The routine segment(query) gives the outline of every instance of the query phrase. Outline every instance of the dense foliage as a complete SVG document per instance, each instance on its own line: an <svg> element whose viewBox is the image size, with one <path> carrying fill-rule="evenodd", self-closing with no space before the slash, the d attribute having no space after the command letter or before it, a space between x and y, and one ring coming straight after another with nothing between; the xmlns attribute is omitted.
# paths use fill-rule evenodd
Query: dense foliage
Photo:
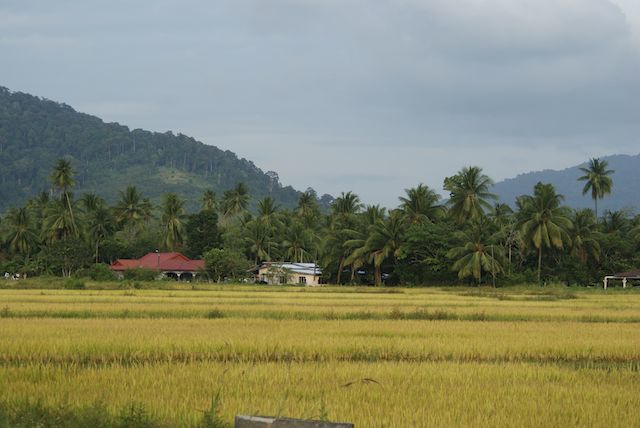
<svg viewBox="0 0 640 428"><path fill-rule="evenodd" d="M316 262L321 265L326 282L341 284L377 284L482 283L497 284L560 281L568 283L591 284L599 282L605 274L638 267L637 249L640 243L640 217L630 217L621 212L606 212L599 220L589 209L573 210L563 205L563 199L550 184L536 183L530 195L519 196L515 211L505 204L495 203L491 192L492 180L477 167L464 168L443 183L451 197L444 203L432 189L422 184L406 190L395 209L364 205L356 194L344 191L333 203L329 214L322 213L316 196L310 191L303 193L293 209L282 208L273 197L257 200L253 212L249 187L240 182L219 197L210 189L199 196L200 210L189 215L184 196L172 192L165 194L156 206L135 186L126 187L112 206L92 192L75 199L73 192L77 179L72 164L63 159L57 162L49 178L57 191L32 197L24 206L11 208L1 220L0 231L3 243L0 266L4 271L34 275L45 274L70 275L95 263L109 263L118 258L136 258L156 249L183 252L192 257L204 257L213 280L238 279L253 265L266 261Z"/></svg>
<svg viewBox="0 0 640 428"><path fill-rule="evenodd" d="M116 123L105 123L97 117L77 112L69 106L0 87L0 201L0 211L23 203L40 192L52 190L46 176L57 160L63 157L76 167L76 188L78 192L94 192L113 203L121 190L132 183L152 200L159 200L163 193L176 193L185 197L190 208L195 208L195 203L205 189L212 189L220 193L240 182L246 183L255 199L269 195L284 206L293 207L300 194L292 188L282 186L276 173L262 171L251 162L237 157L234 153L204 144L182 134L148 132L140 129L132 130ZM330 201L330 197L325 196L324 202Z"/></svg>

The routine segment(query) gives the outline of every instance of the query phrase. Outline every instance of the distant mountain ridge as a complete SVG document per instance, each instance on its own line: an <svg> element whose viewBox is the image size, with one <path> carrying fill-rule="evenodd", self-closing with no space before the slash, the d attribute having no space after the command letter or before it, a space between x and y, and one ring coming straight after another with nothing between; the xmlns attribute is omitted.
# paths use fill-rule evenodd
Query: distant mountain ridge
<svg viewBox="0 0 640 428"><path fill-rule="evenodd" d="M117 123L106 123L97 117L77 112L70 106L0 87L0 212L23 203L30 197L51 187L48 177L56 160L63 157L70 159L76 171L76 194L92 191L113 202L118 198L118 193L129 185L135 185L145 196L155 199L165 192L177 192L192 209L197 206L203 191L210 188L222 196L223 191L242 181L247 185L253 200L271 195L280 206L290 208L296 205L300 193L291 187L280 184L277 174L271 171L265 173L250 161L238 158L235 154L201 142L181 134L151 132L138 129L132 130ZM325 205L331 198L325 194Z"/></svg>
<svg viewBox="0 0 640 428"><path fill-rule="evenodd" d="M590 194L582 195L582 190L585 182L580 182L576 179L585 174L578 168L587 166L585 163L561 170L546 170L521 174L516 177L497 182L492 191L499 196L501 201L513 206L516 198L524 194L531 194L535 184L539 182L550 183L554 185L557 191L565 197L565 204L573 208L593 208L593 201ZM611 175L613 182L612 193L599 201L599 212L602 213L606 210L629 210L636 213L640 212L640 154L638 155L613 155L599 158L607 161L610 169L616 171Z"/></svg>

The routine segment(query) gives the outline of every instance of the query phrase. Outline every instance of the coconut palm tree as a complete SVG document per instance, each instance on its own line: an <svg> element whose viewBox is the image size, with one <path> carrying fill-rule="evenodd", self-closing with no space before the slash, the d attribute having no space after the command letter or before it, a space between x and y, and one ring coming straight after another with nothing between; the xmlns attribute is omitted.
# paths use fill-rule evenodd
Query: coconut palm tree
<svg viewBox="0 0 640 428"><path fill-rule="evenodd" d="M419 225L429 221L433 221L440 217L444 212L444 206L439 204L440 196L433 190L423 184L419 184L416 188L405 189L406 197L399 197L401 203L400 208L403 212L409 224Z"/></svg>
<svg viewBox="0 0 640 428"><path fill-rule="evenodd" d="M70 226L71 234L77 238L79 235L79 230L75 221L72 204L72 196L69 191L75 184L73 177L75 173L69 161L65 159L59 159L56 164L50 177L54 186L58 188L61 192L67 208L69 212Z"/></svg>
<svg viewBox="0 0 640 428"><path fill-rule="evenodd" d="M63 196L60 198L51 200L45 209L43 221L43 229L44 241L50 243L72 237L78 237L78 230L72 216L74 202L72 202L72 209L67 208L70 200Z"/></svg>
<svg viewBox="0 0 640 428"><path fill-rule="evenodd" d="M363 246L353 251L351 255L347 258L346 263L348 264L358 258L367 257L374 267L374 281L376 286L382 285L382 274L381 267L383 262L390 258L395 261L403 256L404 252L404 240L405 222L404 217L399 212L395 211L385 220L379 219L376 223L370 226L368 230L368 236Z"/></svg>
<svg viewBox="0 0 640 428"><path fill-rule="evenodd" d="M134 235L139 231L145 221L151 210L148 201L144 199L135 186L128 186L124 192L120 190L120 198L115 207L114 210L116 221L121 225L126 228Z"/></svg>
<svg viewBox="0 0 640 428"><path fill-rule="evenodd" d="M87 223L88 234L94 247L94 252L95 262L98 263L99 257L99 247L102 242L111 236L115 228L115 221L112 213L110 209L102 205L98 205L96 209L92 211L88 214Z"/></svg>
<svg viewBox="0 0 640 428"><path fill-rule="evenodd" d="M361 215L364 221L365 226L367 227L374 224L379 220L384 220L386 217L386 208L382 207L379 205L368 205L364 211Z"/></svg>
<svg viewBox="0 0 640 428"><path fill-rule="evenodd" d="M298 221L294 221L286 228L284 240L282 243L282 247L286 255L286 257L295 262L301 263L309 259L310 251L312 244L312 237L309 231Z"/></svg>
<svg viewBox="0 0 640 428"><path fill-rule="evenodd" d="M28 257L36 244L38 239L37 235L33 228L32 220L29 211L25 206L21 208L11 208L8 212L3 225L7 232L6 241L8 248L10 252L24 255Z"/></svg>
<svg viewBox="0 0 640 428"><path fill-rule="evenodd" d="M296 213L301 217L307 217L314 214L318 211L318 205L317 200L315 195L312 191L308 190L301 194L298 200L296 209Z"/></svg>
<svg viewBox="0 0 640 428"><path fill-rule="evenodd" d="M217 207L216 193L212 190L208 189L210 190L205 190L201 199L202 209L204 211L216 211Z"/></svg>
<svg viewBox="0 0 640 428"><path fill-rule="evenodd" d="M363 205L357 195L350 191L346 192L342 192L339 197L335 199L331 207L333 215L337 217L342 218L347 217L351 215L356 214L362 209Z"/></svg>
<svg viewBox="0 0 640 428"><path fill-rule="evenodd" d="M162 218L161 216L163 231L163 246L172 251L184 242L185 234L185 221L186 219L184 207L184 201L179 198L175 193L168 193L163 196L162 212Z"/></svg>
<svg viewBox="0 0 640 428"><path fill-rule="evenodd" d="M581 194L585 195L590 191L595 204L594 211L597 222L598 216L598 199L602 199L606 195L611 193L613 185L610 175L614 173L614 170L609 170L607 161L602 161L598 158L591 158L587 166L579 169L586 174L578 178L579 181L586 181Z"/></svg>
<svg viewBox="0 0 640 428"><path fill-rule="evenodd" d="M224 192L222 202L222 208L224 217L228 219L233 217L247 209L249 198L248 189L244 183L238 183L234 188Z"/></svg>
<svg viewBox="0 0 640 428"><path fill-rule="evenodd" d="M258 202L257 209L257 218L268 226L273 227L277 224L278 211L278 206L275 201L272 197L266 197Z"/></svg>
<svg viewBox="0 0 640 428"><path fill-rule="evenodd" d="M268 261L272 260L272 251L277 245L272 236L272 229L262 222L258 220L252 220L245 225L244 241L248 248L248 252L254 256L254 261L256 265L261 261Z"/></svg>
<svg viewBox="0 0 640 428"><path fill-rule="evenodd" d="M601 249L600 244L597 238L599 234L595 217L593 211L586 209L574 211L572 219L572 226L570 231L571 239L571 253L578 258L584 263L590 258L596 261L600 260Z"/></svg>
<svg viewBox="0 0 640 428"><path fill-rule="evenodd" d="M487 176L482 173L482 169L478 167L465 167L459 173L454 176L446 178L444 184L444 189L450 192L450 197L448 204L450 207L449 213L458 223L462 223L482 217L491 207L489 200L494 200L498 197L488 191L494 182Z"/></svg>
<svg viewBox="0 0 640 428"><path fill-rule="evenodd" d="M523 238L528 244L532 244L538 253L538 265L537 278L540 283L541 277L542 254L545 248L553 248L562 249L565 245L570 244L571 240L568 232L572 225L567 207L560 206L564 196L556 193L555 188L550 184L537 183L534 189L534 196L522 196L519 201L523 210L519 213L520 219L519 224Z"/></svg>
<svg viewBox="0 0 640 428"><path fill-rule="evenodd" d="M484 238L483 233L485 227L481 224L482 220L476 220L468 230L458 232L457 236L460 241L460 246L452 248L448 253L449 257L455 260L451 269L458 272L458 278L463 279L469 277L473 277L478 283L482 283L482 272L491 274L494 279L496 275L504 272L502 261L503 259L503 248L499 245L495 245L494 240Z"/></svg>
<svg viewBox="0 0 640 428"><path fill-rule="evenodd" d="M86 214L93 212L106 205L106 202L99 196L93 192L89 192L82 195L82 196L79 200L81 206Z"/></svg>

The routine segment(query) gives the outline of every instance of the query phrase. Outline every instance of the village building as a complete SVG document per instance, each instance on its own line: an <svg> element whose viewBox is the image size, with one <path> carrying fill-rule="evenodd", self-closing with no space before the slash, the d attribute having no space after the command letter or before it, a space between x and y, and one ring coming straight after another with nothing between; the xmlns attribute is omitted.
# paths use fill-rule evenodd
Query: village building
<svg viewBox="0 0 640 428"><path fill-rule="evenodd" d="M253 270L255 281L268 284L295 284L309 286L316 286L321 285L321 276L322 272L320 267L315 263L270 262L264 262Z"/></svg>
<svg viewBox="0 0 640 428"><path fill-rule="evenodd" d="M111 270L115 272L120 278L124 277L124 272L128 270L144 269L158 272L158 278L173 278L177 280L194 280L200 274L204 273L205 269L205 264L204 260L192 260L180 253L176 252L165 253L155 252L151 252L139 259L119 259L110 265Z"/></svg>
<svg viewBox="0 0 640 428"><path fill-rule="evenodd" d="M612 275L605 276L603 281L604 289L607 289L610 281L613 280L621 280L623 288L627 287L629 280L640 280L640 269L636 269L631 271L623 272Z"/></svg>

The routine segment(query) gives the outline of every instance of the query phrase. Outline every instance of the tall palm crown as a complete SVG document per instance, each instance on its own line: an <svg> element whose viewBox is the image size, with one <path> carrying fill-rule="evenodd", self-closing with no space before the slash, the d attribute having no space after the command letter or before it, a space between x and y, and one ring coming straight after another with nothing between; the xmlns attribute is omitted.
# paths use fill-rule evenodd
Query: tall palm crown
<svg viewBox="0 0 640 428"><path fill-rule="evenodd" d="M266 197L258 202L257 209L257 217L268 226L273 226L277 223L278 211L279 208L275 201L272 197Z"/></svg>
<svg viewBox="0 0 640 428"><path fill-rule="evenodd" d="M140 227L145 219L147 208L145 202L135 186L128 186L124 192L120 191L120 198L114 209L117 222L135 231Z"/></svg>
<svg viewBox="0 0 640 428"><path fill-rule="evenodd" d="M111 210L107 207L99 204L96 209L92 211L88 214L87 225L89 236L94 246L96 264L98 261L100 243L109 237L115 229L115 222Z"/></svg>
<svg viewBox="0 0 640 428"><path fill-rule="evenodd" d="M489 273L494 276L504 271L502 260L503 260L503 249L501 245L493 245L493 239L483 236L484 227L482 227L481 220L473 223L471 227L466 231L457 232L457 237L460 242L460 245L451 249L448 253L449 257L456 260L450 269L458 272L458 276L461 280L467 277L473 277L479 284L482 280L482 272Z"/></svg>
<svg viewBox="0 0 640 428"><path fill-rule="evenodd" d="M440 197L434 190L423 184L419 184L416 188L405 189L406 197L399 197L401 203L400 208L404 213L409 224L421 224L428 221L432 221L439 217L444 212L444 207L438 204Z"/></svg>
<svg viewBox="0 0 640 428"><path fill-rule="evenodd" d="M568 232L572 225L567 208L561 205L564 197L556 192L552 184L537 183L534 189L534 196L527 195L520 197L518 202L521 207L519 225L525 241L533 245L538 251L538 282L541 278L542 253L544 248L553 248L562 249L566 243L570 243L570 237Z"/></svg>
<svg viewBox="0 0 640 428"><path fill-rule="evenodd" d="M169 193L164 195L163 206L162 222L164 230L163 243L166 248L173 251L177 246L183 243L185 234L185 218L184 201L179 198L175 193Z"/></svg>
<svg viewBox="0 0 640 428"><path fill-rule="evenodd" d="M302 223L294 220L286 229L284 239L282 245L288 259L301 263L308 259L311 253L310 250L312 246L312 234L306 229Z"/></svg>
<svg viewBox="0 0 640 428"><path fill-rule="evenodd" d="M202 209L202 210L207 211L215 211L217 208L216 193L212 190L205 190L201 199Z"/></svg>
<svg viewBox="0 0 640 428"><path fill-rule="evenodd" d="M586 181L581 194L585 195L590 191L595 204L594 213L595 211L596 221L598 217L598 199L602 199L606 195L611 193L613 185L610 175L616 171L607 169L608 167L608 162L597 158L590 159L587 167L583 167L579 169L586 174L578 178L579 181Z"/></svg>
<svg viewBox="0 0 640 428"><path fill-rule="evenodd" d="M346 261L347 265L359 258L367 258L374 264L374 277L375 285L382 285L382 274L381 267L383 262L389 258L395 260L404 256L405 244L404 246L405 219L399 212L395 211L386 219L378 219L374 224L369 226L368 231L368 235L362 246L353 251Z"/></svg>
<svg viewBox="0 0 640 428"><path fill-rule="evenodd" d="M482 173L482 169L478 167L465 167L455 176L446 178L444 184L444 189L450 192L450 198L448 202L450 208L450 212L453 218L460 223L480 218L484 215L485 210L491 210L491 204L487 201L498 198L488 191L494 182L487 176Z"/></svg>
<svg viewBox="0 0 640 428"><path fill-rule="evenodd" d="M238 183L234 188L224 192L223 196L222 207L224 216L228 218L238 214L247 209L249 199L248 188L244 183Z"/></svg>
<svg viewBox="0 0 640 428"><path fill-rule="evenodd" d="M66 203L66 207L69 212L71 231L71 235L78 237L79 235L79 231L75 221L71 199L72 198L68 190L76 184L73 178L75 173L69 161L65 159L59 159L54 167L50 178L54 186L61 190L64 199Z"/></svg>
<svg viewBox="0 0 640 428"><path fill-rule="evenodd" d="M25 207L20 208L13 208L9 210L7 214L5 226L8 230L6 241L10 251L26 255L30 253L37 241L37 235L33 229L33 225L29 210Z"/></svg>
<svg viewBox="0 0 640 428"><path fill-rule="evenodd" d="M347 216L358 213L362 209L363 205L360 200L358 196L350 191L346 192L342 192L339 197L335 199L331 207L333 214L339 217Z"/></svg>
<svg viewBox="0 0 640 428"><path fill-rule="evenodd" d="M579 258L584 264L590 258L596 261L600 260L601 248L597 238L599 234L595 217L593 212L588 209L583 209L575 212L572 219L571 238L571 254Z"/></svg>
<svg viewBox="0 0 640 428"><path fill-rule="evenodd" d="M301 194L298 200L296 211L298 215L303 217L311 215L317 210L317 201L315 195L310 191L306 191Z"/></svg>

